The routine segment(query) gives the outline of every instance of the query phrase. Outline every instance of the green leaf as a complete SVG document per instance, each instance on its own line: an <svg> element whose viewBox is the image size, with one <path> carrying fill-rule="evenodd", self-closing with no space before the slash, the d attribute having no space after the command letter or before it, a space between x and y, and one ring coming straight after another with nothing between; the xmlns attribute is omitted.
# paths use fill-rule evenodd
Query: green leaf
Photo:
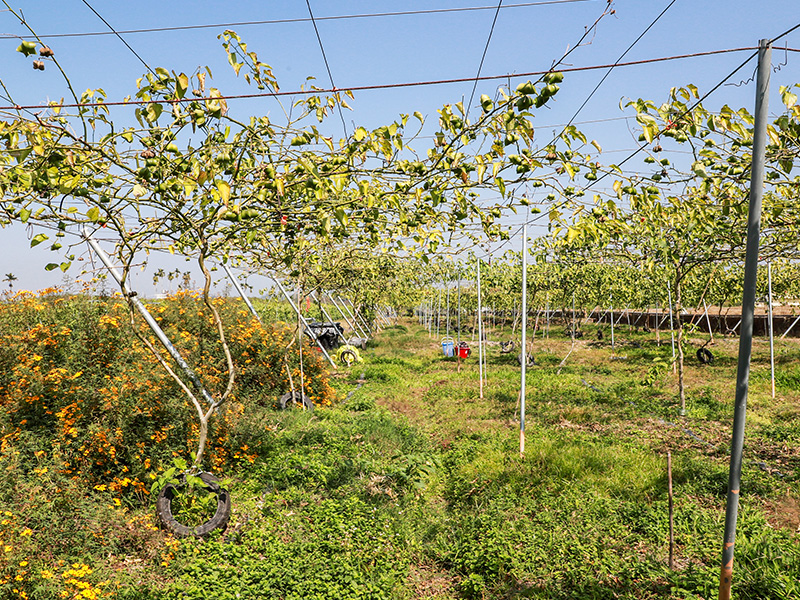
<svg viewBox="0 0 800 600"><path fill-rule="evenodd" d="M792 93L788 88L782 94L782 100L786 106L786 107L791 109L796 103L798 98L796 94Z"/></svg>
<svg viewBox="0 0 800 600"><path fill-rule="evenodd" d="M144 115L146 119L149 123L155 123L163 112L163 108L161 104L154 103L152 104L148 104L144 111Z"/></svg>
<svg viewBox="0 0 800 600"><path fill-rule="evenodd" d="M36 235L31 239L31 241L30 246L33 247L43 242L49 238L46 234L41 233Z"/></svg>
<svg viewBox="0 0 800 600"><path fill-rule="evenodd" d="M93 222L97 222L99 218L99 208L97 207L93 207L88 210L86 214L87 218Z"/></svg>
<svg viewBox="0 0 800 600"><path fill-rule="evenodd" d="M692 166L692 170L696 175L705 179L709 177L704 164L702 162L696 161Z"/></svg>
<svg viewBox="0 0 800 600"><path fill-rule="evenodd" d="M21 222L25 223L27 222L29 217L30 217L31 211L25 208L20 209L19 217Z"/></svg>
<svg viewBox="0 0 800 600"><path fill-rule="evenodd" d="M580 231L577 229L568 226L567 231L567 243L570 244L580 235Z"/></svg>
<svg viewBox="0 0 800 600"><path fill-rule="evenodd" d="M45 266L45 270L47 271L51 271L59 267L60 266L56 263L49 263Z"/></svg>
<svg viewBox="0 0 800 600"><path fill-rule="evenodd" d="M181 73L176 79L176 93L177 97L181 99L184 98L189 84L189 78L185 73Z"/></svg>

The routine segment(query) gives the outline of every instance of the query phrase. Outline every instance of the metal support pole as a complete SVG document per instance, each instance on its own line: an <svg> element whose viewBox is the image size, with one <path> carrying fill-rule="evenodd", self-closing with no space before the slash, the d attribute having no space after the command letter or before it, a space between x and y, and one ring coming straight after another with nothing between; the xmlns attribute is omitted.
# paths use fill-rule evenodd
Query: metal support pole
<svg viewBox="0 0 800 600"><path fill-rule="evenodd" d="M450 286L449 288L450 281L447 282L446 301L446 336L450 338Z"/></svg>
<svg viewBox="0 0 800 600"><path fill-rule="evenodd" d="M773 316L773 301L772 288L771 261L768 265L768 306L770 353L771 377L771 395L772 399L775 399L775 364L774 341Z"/></svg>
<svg viewBox="0 0 800 600"><path fill-rule="evenodd" d="M771 70L771 47L768 40L760 40L759 45L755 115L750 189L742 309L742 326L740 338L737 372L737 378L725 525L719 592L719 600L729 600L731 595L734 549L740 487L745 423L750 364L752 351L752 338L756 291L762 199L763 195L765 153L767 130L769 86Z"/></svg>
<svg viewBox="0 0 800 600"><path fill-rule="evenodd" d="M355 328L346 314L342 310L336 302L332 294L328 294L328 297L331 302L337 309L337 310L350 328L353 335L357 333ZM418 311L418 316L420 314Z"/></svg>
<svg viewBox="0 0 800 600"><path fill-rule="evenodd" d="M484 397L483 391L484 383L484 373L485 369L484 364L483 339L482 314L481 280L481 261L478 259L477 268L477 282L478 304L478 338L479 360L479 374L480 384L479 386L480 398Z"/></svg>
<svg viewBox="0 0 800 600"><path fill-rule="evenodd" d="M706 302L704 298L703 300L704 310L704 316L706 320L711 340L713 341L713 331L712 326L710 320L708 307Z"/></svg>
<svg viewBox="0 0 800 600"><path fill-rule="evenodd" d="M780 339L783 339L800 320L800 316L798 316L781 336Z"/></svg>
<svg viewBox="0 0 800 600"><path fill-rule="evenodd" d="M522 255L522 316L521 339L521 378L520 401L520 455L523 456L525 452L525 424L526 402L526 379L527 357L526 335L527 323L527 221L523 226Z"/></svg>
<svg viewBox="0 0 800 600"><path fill-rule="evenodd" d="M460 345L461 337L460 339L461 329L461 271L459 267L458 278L458 291L457 314L457 341Z"/></svg>
<svg viewBox="0 0 800 600"><path fill-rule="evenodd" d="M437 304L437 308L436 331L436 338L438 339L440 336L441 311L441 305L442 293L441 288L439 290Z"/></svg>
<svg viewBox="0 0 800 600"><path fill-rule="evenodd" d="M261 319L247 296L237 280L225 262L221 264L226 274L233 284L235 288L251 313L259 323L262 323Z"/></svg>
<svg viewBox="0 0 800 600"><path fill-rule="evenodd" d="M304 328L311 333L311 336L314 340L316 344L333 368L335 369L336 365L310 327L305 319L302 315L299 306L295 305L290 296L276 277L271 277L295 311Z"/></svg>
<svg viewBox="0 0 800 600"><path fill-rule="evenodd" d="M329 322L333 323L334 321L326 310L323 305L323 296L320 295L316 297L323 315L327 320ZM347 344L347 341L342 332L340 332L337 327L337 335L341 340L343 344Z"/></svg>
<svg viewBox="0 0 800 600"><path fill-rule="evenodd" d="M359 331L364 337L369 340L370 336L367 332L369 328L362 317L360 324L358 320L359 315L347 305L346 301L340 295L338 298L342 305L348 312L351 316L354 324L358 327ZM362 322L365 326L366 330L361 328ZM353 305L353 309L355 308Z"/></svg>
<svg viewBox="0 0 800 600"><path fill-rule="evenodd" d="M613 310L613 296L610 300L610 312L611 334L611 346L613 350L615 347L615 320Z"/></svg>
<svg viewBox="0 0 800 600"><path fill-rule="evenodd" d="M130 290L127 284L106 253L84 228L81 234L100 259L108 271L121 287L123 293L135 307L160 342L209 405L213 406L217 403L204 387L197 376L184 359L146 308Z"/></svg>

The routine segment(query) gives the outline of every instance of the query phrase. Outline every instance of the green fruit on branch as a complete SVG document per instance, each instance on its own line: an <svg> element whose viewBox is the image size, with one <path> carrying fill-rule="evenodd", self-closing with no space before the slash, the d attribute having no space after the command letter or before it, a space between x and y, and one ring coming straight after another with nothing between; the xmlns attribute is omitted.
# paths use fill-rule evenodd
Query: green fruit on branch
<svg viewBox="0 0 800 600"><path fill-rule="evenodd" d="M559 83L563 81L563 73L559 72L551 72L544 75L543 79L546 84L555 84Z"/></svg>
<svg viewBox="0 0 800 600"><path fill-rule="evenodd" d="M526 95L535 94L536 90L534 84L530 80L525 82L518 85L516 89L516 93L522 95Z"/></svg>

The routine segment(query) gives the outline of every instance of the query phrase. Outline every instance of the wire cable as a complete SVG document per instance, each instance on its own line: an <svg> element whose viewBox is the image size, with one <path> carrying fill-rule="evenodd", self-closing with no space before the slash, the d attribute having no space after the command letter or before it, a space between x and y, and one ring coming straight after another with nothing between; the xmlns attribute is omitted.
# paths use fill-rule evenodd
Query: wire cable
<svg viewBox="0 0 800 600"><path fill-rule="evenodd" d="M465 109L467 116L470 111L479 80L486 56L495 27L502 5L502 0L499 0L493 19L488 37L485 45L476 76L470 97Z"/></svg>
<svg viewBox="0 0 800 600"><path fill-rule="evenodd" d="M573 122L588 103L613 70L628 53L647 33L676 2L678 0L672 0L661 12L647 27L627 48L607 71L577 110L564 129L566 130Z"/></svg>
<svg viewBox="0 0 800 600"><path fill-rule="evenodd" d="M109 23L89 4L87 0L81 0L110 30L111 32L119 38L122 42L146 68L149 71L154 74L154 72L147 63Z"/></svg>
<svg viewBox="0 0 800 600"><path fill-rule="evenodd" d="M717 50L631 61L622 63L563 68L559 70L564 73L575 72L583 72L608 68L612 66L621 67L644 65L683 59L757 50L754 46ZM230 100L303 95L338 92L340 89L313 89L306 90L282 91L195 98L171 99L169 103L187 103L208 100ZM0 106L0 110L39 110L53 107L66 108L103 106L107 107L154 104L164 102L155 100L148 101L138 100L86 103L52 103L45 105L28 105ZM394 89L463 83L474 81L474 77L462 78L354 86L342 88L352 92ZM478 81L505 80L515 78L541 76L549 72L549 70L478 77ZM790 52L800 52L800 49L790 48L781 48Z"/></svg>
<svg viewBox="0 0 800 600"><path fill-rule="evenodd" d="M695 103L673 119L675 123L691 112L713 93L721 87L732 77L758 55L758 49L723 79L697 100ZM646 141L616 165L620 167L645 149L648 145ZM588 190L608 176L610 172L606 172L597 179L593 181L583 189ZM664 133L666 129L657 132L654 138L659 136Z"/></svg>
<svg viewBox="0 0 800 600"><path fill-rule="evenodd" d="M335 84L319 31L311 7L310 0L306 0L309 13L319 45L326 69L331 83L331 87L334 91L337 89ZM343 127L344 137L348 137L345 121L340 103L337 102L337 106Z"/></svg>
<svg viewBox="0 0 800 600"><path fill-rule="evenodd" d="M732 77L758 55L758 48L757 50L701 97L689 108L674 119L676 121L682 118L693 110L712 94L721 87ZM618 168L627 162L647 147L646 143L640 146L619 163L617 164ZM606 172L597 179L593 181L583 189L588 190L608 176L610 172ZM774 38L773 41L781 38L795 30L800 28L799 24ZM565 200L552 206L550 210L561 208L567 204L570 200ZM534 218L533 221L540 220L545 213L543 211L540 216ZM657 132L656 137L665 131L664 130Z"/></svg>
<svg viewBox="0 0 800 600"><path fill-rule="evenodd" d="M311 18L292 18L290 19L280 19L192 25L121 30L115 34L131 34L169 32L202 29L228 28L243 26L301 23L311 21ZM435 9L342 15L316 17L316 21L333 20L341 20L424 15L493 10L495 6L458 7L439 9ZM542 0L542 1L508 4L502 7L506 9L532 7L538 6L593 2L597 0ZM41 38L57 38L80 37L114 35L113 32L90 32L60 33L40 35ZM0 35L0 39L18 39L19 36L7 34Z"/></svg>

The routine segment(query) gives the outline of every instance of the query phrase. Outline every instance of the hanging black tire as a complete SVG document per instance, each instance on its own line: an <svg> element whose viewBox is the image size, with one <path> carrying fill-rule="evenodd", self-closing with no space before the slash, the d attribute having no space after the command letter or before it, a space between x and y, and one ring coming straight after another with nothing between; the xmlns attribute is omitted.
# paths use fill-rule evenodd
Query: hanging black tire
<svg viewBox="0 0 800 600"><path fill-rule="evenodd" d="M596 336L598 341L602 341L604 336L604 335L602 330L597 330Z"/></svg>
<svg viewBox="0 0 800 600"><path fill-rule="evenodd" d="M209 473L200 473L199 476L206 485L206 490L216 495L217 501L216 513L207 521L195 527L185 525L177 521L172 512L172 502L177 491L186 487L185 475L181 475L178 484L167 484L160 492L157 498L156 507L157 515L163 527L177 537L203 537L217 529L224 531L230 518L231 506L230 496L227 490L220 487L216 478Z"/></svg>
<svg viewBox="0 0 800 600"><path fill-rule="evenodd" d="M533 354L528 353L527 356L527 362L526 367L531 367L535 366L535 359L533 355ZM521 352L517 357L518 364L522 367L523 359L523 355Z"/></svg>
<svg viewBox="0 0 800 600"><path fill-rule="evenodd" d="M342 362L347 366L351 366L355 362L356 362L358 357L356 355L352 350L347 349L342 351L339 357Z"/></svg>
<svg viewBox="0 0 800 600"><path fill-rule="evenodd" d="M714 360L714 357L710 350L704 347L697 350L696 354L698 361L702 364L712 364Z"/></svg>
<svg viewBox="0 0 800 600"><path fill-rule="evenodd" d="M514 348L515 348L515 344L514 340L510 340L507 342L500 342L500 350L502 354L507 354L513 352Z"/></svg>
<svg viewBox="0 0 800 600"><path fill-rule="evenodd" d="M313 410L314 407L312 401L305 395L298 391L290 391L281 396L279 400L281 410L286 410L287 408L291 408L296 405L300 405L307 410Z"/></svg>

